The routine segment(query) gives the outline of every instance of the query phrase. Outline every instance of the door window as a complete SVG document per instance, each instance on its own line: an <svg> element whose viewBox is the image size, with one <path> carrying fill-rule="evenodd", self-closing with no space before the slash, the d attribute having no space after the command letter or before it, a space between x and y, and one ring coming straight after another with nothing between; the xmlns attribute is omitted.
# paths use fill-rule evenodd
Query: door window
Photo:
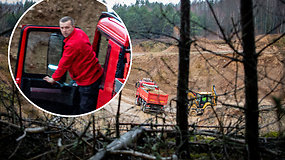
<svg viewBox="0 0 285 160"><path fill-rule="evenodd" d="M106 59L107 56L106 56L108 52L108 39L104 36L100 35L100 41L98 45L99 45L99 49L97 53L96 52L97 56L98 60L99 60L99 64L104 68L104 66Z"/></svg>
<svg viewBox="0 0 285 160"><path fill-rule="evenodd" d="M52 76L52 75L55 71L62 56L64 43L63 42L64 37L58 32L56 33L49 32L35 31L31 31L29 34L27 42L27 48L25 57L25 61L24 72L28 74L39 75L47 75ZM62 77L61 82L66 82L67 84L71 83L72 79L70 77L68 73L67 73Z"/></svg>
<svg viewBox="0 0 285 160"><path fill-rule="evenodd" d="M53 74L57 67L60 59L62 57L63 47L63 39L64 39L62 35L57 33L53 33L50 35L49 42L47 58L47 66L48 64L47 74L51 76Z"/></svg>
<svg viewBox="0 0 285 160"><path fill-rule="evenodd" d="M29 35L28 40L26 53L25 57L25 65L24 69L25 73L44 74L46 74L47 68L47 54L49 38L51 33L47 32L41 32L33 31L35 32L30 32Z"/></svg>
<svg viewBox="0 0 285 160"><path fill-rule="evenodd" d="M29 33L26 54L24 71L25 73L40 74L46 74L51 76L57 67L57 66L62 55L63 47L63 37L61 34L57 33L45 32L33 31Z"/></svg>

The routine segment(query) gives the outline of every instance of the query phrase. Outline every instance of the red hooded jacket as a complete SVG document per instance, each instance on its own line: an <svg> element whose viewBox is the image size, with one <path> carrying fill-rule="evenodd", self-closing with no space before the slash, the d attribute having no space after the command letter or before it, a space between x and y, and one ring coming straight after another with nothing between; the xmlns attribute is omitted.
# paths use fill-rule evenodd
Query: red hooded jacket
<svg viewBox="0 0 285 160"><path fill-rule="evenodd" d="M52 78L56 81L60 80L60 79L64 74L68 70L71 78L76 81L76 83L80 86L86 86L91 84L98 80L101 76L103 72L103 70L96 57L96 53L93 50L91 44L87 35L80 29L75 28L71 34L67 37L64 40L65 46L64 44L64 49L62 57L59 62L58 68L52 76Z"/></svg>

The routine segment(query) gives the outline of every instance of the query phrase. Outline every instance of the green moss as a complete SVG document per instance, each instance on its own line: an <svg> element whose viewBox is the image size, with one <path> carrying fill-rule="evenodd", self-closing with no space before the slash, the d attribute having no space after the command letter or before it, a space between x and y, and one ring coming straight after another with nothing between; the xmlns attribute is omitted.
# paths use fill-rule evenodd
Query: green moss
<svg viewBox="0 0 285 160"><path fill-rule="evenodd" d="M215 137L207 136L200 135L196 135L194 136L190 136L189 139L190 142L201 141L207 142L208 143L216 139Z"/></svg>
<svg viewBox="0 0 285 160"><path fill-rule="evenodd" d="M194 159L202 159L206 160L210 159L210 158L207 153L191 153L191 158Z"/></svg>
<svg viewBox="0 0 285 160"><path fill-rule="evenodd" d="M268 137L266 138L271 137L279 137L279 133L277 132L269 132L265 134L264 133L263 137Z"/></svg>
<svg viewBox="0 0 285 160"><path fill-rule="evenodd" d="M190 155L192 159L197 160L211 160L212 159L208 153L191 153ZM219 159L223 157L223 156L224 155L220 154L213 153L216 158Z"/></svg>

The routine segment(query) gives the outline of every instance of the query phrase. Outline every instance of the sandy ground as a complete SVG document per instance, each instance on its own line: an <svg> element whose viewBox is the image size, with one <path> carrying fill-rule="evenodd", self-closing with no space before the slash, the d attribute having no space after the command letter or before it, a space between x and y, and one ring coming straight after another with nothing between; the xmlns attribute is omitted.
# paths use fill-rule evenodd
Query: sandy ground
<svg viewBox="0 0 285 160"><path fill-rule="evenodd" d="M198 43L198 45L207 49L217 52L220 56L213 55L205 52L201 52L193 46L191 46L189 80L189 89L199 92L204 91L211 91L212 85L215 85L220 101L215 108L216 112L223 117L224 125L237 122L238 117L242 116L241 112L235 109L222 106L221 102L234 105L242 106L244 102L243 79L243 67L241 63L232 61L224 56L239 58L228 46L220 41L212 41L205 39L201 39ZM169 102L166 108L166 112L160 115L147 113L143 113L139 106L135 106L135 83L142 78L150 78L155 81L162 90L169 95L169 101L176 97L178 65L178 48L175 46L167 46L160 44L156 44L154 48L143 47L138 43L134 43L132 57L132 69L127 82L123 90L120 114L121 112L120 122L147 123L162 123L164 118L166 124L175 124L175 102L171 107ZM76 21L76 25L84 30L87 34L92 43L97 21L101 12L106 11L106 7L99 4L97 1L89 0L83 3L75 0L70 1L66 0L59 1L53 0L47 0L38 5L25 16L20 23L15 32L11 47L11 54L12 62L15 62L17 51L18 41L20 34L20 26L24 24L43 25L58 25L58 20L62 17L66 15L72 16ZM265 51L259 59L259 94L261 106L273 106L271 95L280 95L281 86L277 83L282 77L284 73L282 60L284 60L284 52L273 46L265 50ZM215 118L206 121L209 117L214 116L213 112L201 116L189 117L189 124L212 125L217 125L217 121ZM117 98L104 108L114 116L117 111L118 99ZM257 43L257 51L265 46L273 38L265 37ZM275 116L265 117L261 115L260 121L266 123L273 120ZM263 98L274 88L278 91L272 92L270 96ZM239 44L234 44L239 51L241 49ZM225 116L227 114L232 116Z"/></svg>
<svg viewBox="0 0 285 160"><path fill-rule="evenodd" d="M176 97L177 78L178 68L178 52L173 45L160 52L145 52L138 47L134 46L132 69L127 83L122 92L121 111L120 122L145 123L153 122L163 123L163 119L166 119L165 124L176 124L175 119L176 107L174 102L170 107L170 100ZM219 98L219 103L214 109L223 125L227 126L239 123L239 118L244 119L242 111L234 108L224 106L220 103L224 103L243 107L244 103L243 78L243 67L240 63L232 62L228 59L222 56L217 56L204 52L200 52L192 50L190 57L190 65L189 88L195 91L211 91L211 86L215 84ZM283 72L282 56L283 52L281 53L277 48L271 47L259 58L259 67L260 87L259 92L260 102L260 106L273 106L271 96L264 98L269 91L276 86L280 89L282 87L273 81L282 78ZM165 113L158 115L154 113L145 113L141 111L140 106L135 106L135 91L136 93L135 83L139 80L146 77L156 81L161 90L169 95L169 102L165 109ZM212 110L203 115L188 118L189 124L206 125L210 126L217 125L219 121ZM266 123L273 122L276 116L274 112L261 112L260 120L261 126ZM225 46L220 47L215 49L215 44L210 48L219 54L231 57L233 55L229 48ZM117 111L118 101L118 97L104 108L115 115ZM278 90L271 95L279 95L281 90ZM267 131L272 129L265 128L261 131ZM277 130L278 127L275 125L273 130ZM234 86L237 86L236 91Z"/></svg>
<svg viewBox="0 0 285 160"><path fill-rule="evenodd" d="M178 64L177 60L178 56L178 52L173 50L172 45L170 50L159 52L133 52L133 63L130 75L122 93L122 97L120 113L120 122L125 123L153 123L176 125L175 117L176 109L175 103L170 104L170 100L176 97L176 89ZM238 90L235 95L233 91L235 84L242 85L243 81L243 72L241 64L230 63L227 59L206 53L202 55L196 52L190 56L190 67L189 88L198 91L210 91L213 84L215 84L219 98L219 102L215 109L216 113L220 116L223 125L232 125L238 123L239 118L243 119L243 113L239 110L221 105L221 102L226 103L243 105L243 90ZM148 77L154 80L165 93L169 94L169 101L163 114L147 113L142 112L140 106L135 106L135 91L136 93L135 83L144 77ZM260 83L260 97L264 96L272 88L277 84L273 79L279 79L283 74L282 57L281 52L272 50L275 52L263 54L260 58L259 63L260 65L259 70L262 77ZM189 124L214 126L212 125L218 125L217 119L211 110L211 112L203 115L188 118ZM95 114L107 114L115 117L118 105L118 95L113 101L102 110ZM7 70L7 59L4 48L0 53L1 59L1 63L6 65L1 66L1 79L7 82L9 73ZM264 112L260 114L260 119L261 127L274 121L276 116L274 112ZM36 116L41 113L34 107L25 102L23 112L31 118ZM261 106L269 107L274 105L271 100L271 96L261 101ZM262 132L274 131L278 130L277 123L262 129ZM224 51L218 51L224 55L232 55ZM273 92L274 95L278 95L278 92ZM227 92L229 95L222 95ZM244 122L241 122L241 127ZM212 66L216 68L214 70Z"/></svg>

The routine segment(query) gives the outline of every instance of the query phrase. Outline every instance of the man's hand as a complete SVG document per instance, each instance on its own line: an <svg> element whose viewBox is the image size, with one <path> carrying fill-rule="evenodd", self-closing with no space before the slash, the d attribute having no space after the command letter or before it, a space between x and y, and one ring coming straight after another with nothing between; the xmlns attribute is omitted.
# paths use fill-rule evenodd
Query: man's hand
<svg viewBox="0 0 285 160"><path fill-rule="evenodd" d="M47 76L42 79L46 81L47 81L47 82L52 84L55 83L55 80L52 78L48 76Z"/></svg>

